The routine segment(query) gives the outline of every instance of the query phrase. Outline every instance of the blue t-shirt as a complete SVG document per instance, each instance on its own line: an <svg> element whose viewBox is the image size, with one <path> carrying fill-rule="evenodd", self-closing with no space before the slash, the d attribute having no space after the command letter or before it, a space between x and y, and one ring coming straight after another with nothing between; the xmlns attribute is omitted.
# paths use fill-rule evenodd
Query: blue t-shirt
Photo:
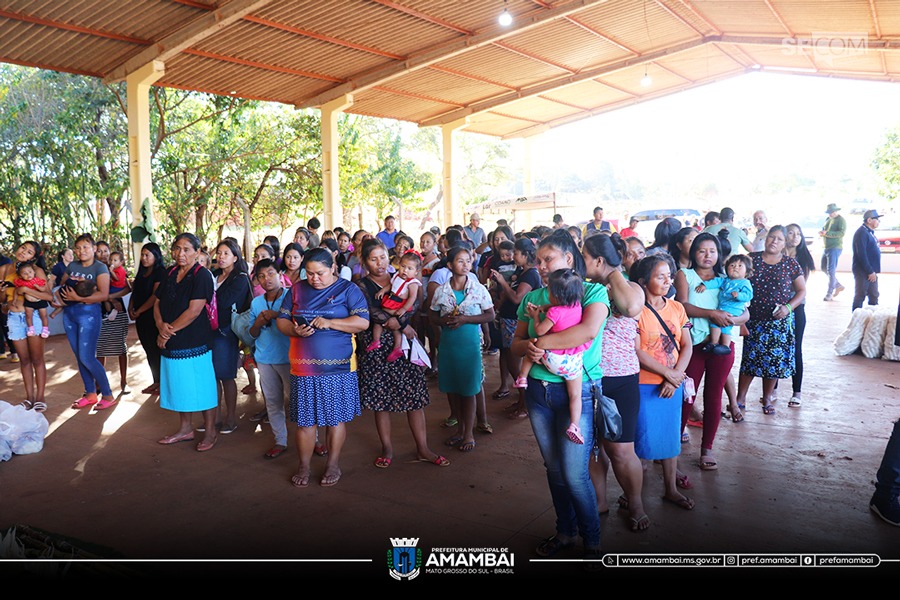
<svg viewBox="0 0 900 600"><path fill-rule="evenodd" d="M257 363L277 365L289 363L289 356L290 338L279 331L274 320L262 327L255 343L253 356ZM283 287L277 298L271 302L266 299L265 294L256 297L252 300L250 308L251 319L255 320L263 311L270 310L280 312L284 297L291 289Z"/></svg>

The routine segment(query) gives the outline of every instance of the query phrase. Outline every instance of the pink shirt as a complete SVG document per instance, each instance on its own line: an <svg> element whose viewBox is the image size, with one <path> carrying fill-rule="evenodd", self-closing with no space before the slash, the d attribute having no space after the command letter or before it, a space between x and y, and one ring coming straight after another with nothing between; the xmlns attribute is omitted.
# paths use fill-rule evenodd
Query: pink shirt
<svg viewBox="0 0 900 600"><path fill-rule="evenodd" d="M550 331L553 333L557 333L579 324L582 318L582 307L579 302L572 306L551 306L546 313L546 319L552 320L553 324ZM591 345L591 341L577 347L550 351L556 354L575 354L586 351Z"/></svg>

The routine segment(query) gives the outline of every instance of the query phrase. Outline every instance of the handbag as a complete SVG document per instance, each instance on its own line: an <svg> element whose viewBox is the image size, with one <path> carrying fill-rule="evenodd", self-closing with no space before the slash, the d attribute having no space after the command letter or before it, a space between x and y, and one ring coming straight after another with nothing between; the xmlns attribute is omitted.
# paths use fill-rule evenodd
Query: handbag
<svg viewBox="0 0 900 600"><path fill-rule="evenodd" d="M591 384L591 396L593 408L594 445L595 457L599 451L599 439L605 439L611 441L616 441L621 438L623 431L622 417L614 400L602 394L600 387L588 374L586 367L582 367Z"/></svg>

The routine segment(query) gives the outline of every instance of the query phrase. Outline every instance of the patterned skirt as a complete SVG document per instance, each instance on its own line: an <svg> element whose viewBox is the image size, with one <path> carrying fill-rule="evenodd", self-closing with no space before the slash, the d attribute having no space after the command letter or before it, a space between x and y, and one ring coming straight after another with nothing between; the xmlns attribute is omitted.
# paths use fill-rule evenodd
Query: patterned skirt
<svg viewBox="0 0 900 600"><path fill-rule="evenodd" d="M290 420L301 427L322 426L335 426L341 423L350 421L361 414L357 372L350 372L327 375L298 376L290 374Z"/></svg>
<svg viewBox="0 0 900 600"><path fill-rule="evenodd" d="M409 361L406 356L392 362L387 362L387 356L392 351L393 341L391 332L385 329L381 337L381 347L366 353L365 349L372 340L372 330L360 332L357 346L358 354L360 399L363 408L376 411L405 412L421 409L429 404L429 394L423 368Z"/></svg>
<svg viewBox="0 0 900 600"><path fill-rule="evenodd" d="M114 321L102 320L98 342L96 356L99 357L110 357L123 355L127 353L126 339L128 334L129 320L126 310L118 311Z"/></svg>
<svg viewBox="0 0 900 600"><path fill-rule="evenodd" d="M748 333L744 341L740 373L770 379L779 379L793 376L795 369L794 314L790 314L786 319L777 320L747 321Z"/></svg>

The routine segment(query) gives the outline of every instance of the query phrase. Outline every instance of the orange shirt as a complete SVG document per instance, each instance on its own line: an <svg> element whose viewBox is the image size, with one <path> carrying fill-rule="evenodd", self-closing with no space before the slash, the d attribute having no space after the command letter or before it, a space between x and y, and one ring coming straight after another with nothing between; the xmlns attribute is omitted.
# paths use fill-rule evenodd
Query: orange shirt
<svg viewBox="0 0 900 600"><path fill-rule="evenodd" d="M659 363L671 368L677 363L679 355L679 348L685 343L691 344L690 338L684 334L684 326L689 322L682 304L674 300L665 299L665 306L661 309L656 310L669 329L679 346L673 347L672 342L657 318L648 307L644 307L638 320L638 333L640 337L640 348ZM639 376L639 384L659 384L663 382L662 376L641 368Z"/></svg>

